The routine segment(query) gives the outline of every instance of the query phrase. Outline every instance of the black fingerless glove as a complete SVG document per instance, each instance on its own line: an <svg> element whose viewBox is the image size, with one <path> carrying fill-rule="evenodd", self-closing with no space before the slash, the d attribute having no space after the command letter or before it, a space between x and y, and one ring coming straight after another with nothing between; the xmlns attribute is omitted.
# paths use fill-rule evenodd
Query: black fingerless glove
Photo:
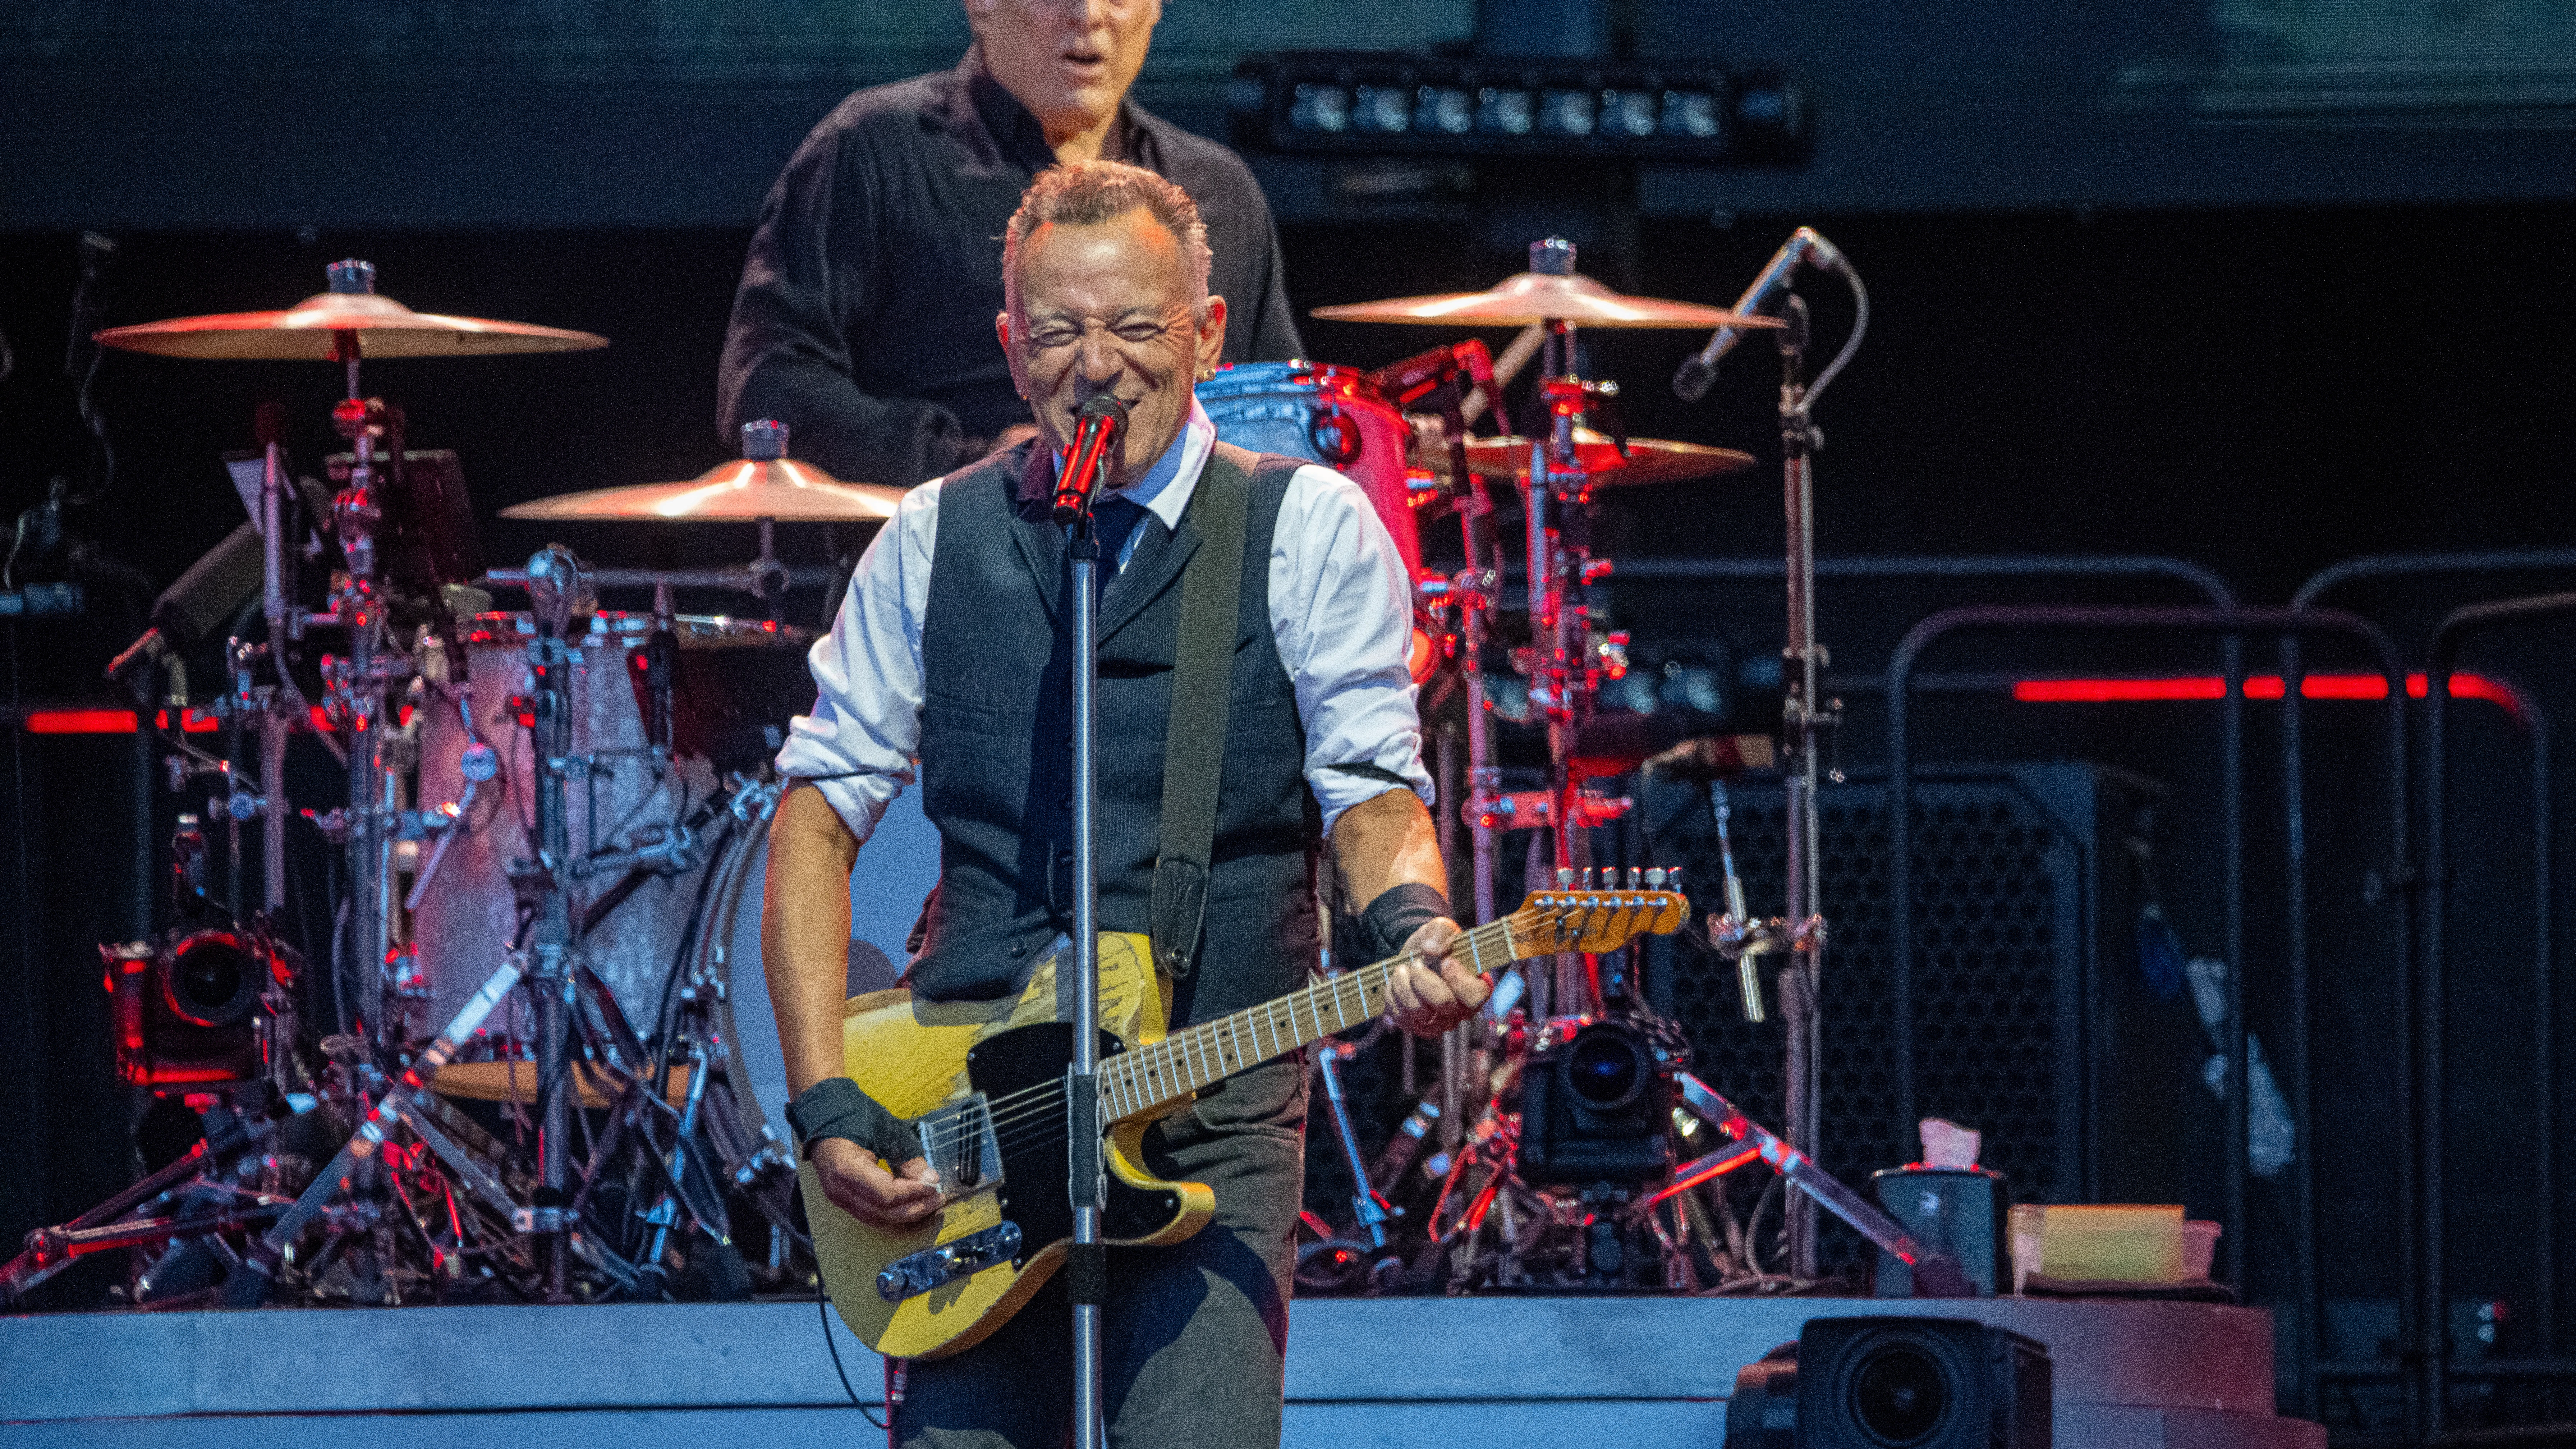
<svg viewBox="0 0 2576 1449"><path fill-rule="evenodd" d="M923 1155L916 1132L845 1076L824 1079L797 1096L787 1109L788 1120L802 1148L820 1138L835 1137L848 1139L896 1166Z"/></svg>
<svg viewBox="0 0 2576 1449"><path fill-rule="evenodd" d="M1398 954L1420 926L1434 919L1451 918L1452 912L1443 892L1428 884L1408 883L1391 887L1372 900L1359 917L1374 938L1380 960Z"/></svg>

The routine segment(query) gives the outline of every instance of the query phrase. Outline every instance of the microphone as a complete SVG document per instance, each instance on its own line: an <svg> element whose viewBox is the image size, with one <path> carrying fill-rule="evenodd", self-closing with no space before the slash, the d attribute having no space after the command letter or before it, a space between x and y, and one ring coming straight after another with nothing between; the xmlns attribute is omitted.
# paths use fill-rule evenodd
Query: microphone
<svg viewBox="0 0 2576 1449"><path fill-rule="evenodd" d="M1054 518L1060 524L1071 525L1088 513L1093 495L1127 427L1129 408L1111 394L1102 393L1085 404L1078 415L1075 435L1063 458L1052 508Z"/></svg>
<svg viewBox="0 0 2576 1449"><path fill-rule="evenodd" d="M1776 295L1788 287L1802 262L1833 270L1842 270L1848 265L1835 247L1811 227L1801 227L1782 245L1733 306L1734 312L1748 314L1765 311ZM1743 333L1732 325L1718 328L1706 345L1680 365L1673 379L1673 391L1681 400L1694 402L1703 397L1713 383L1718 361L1740 341Z"/></svg>

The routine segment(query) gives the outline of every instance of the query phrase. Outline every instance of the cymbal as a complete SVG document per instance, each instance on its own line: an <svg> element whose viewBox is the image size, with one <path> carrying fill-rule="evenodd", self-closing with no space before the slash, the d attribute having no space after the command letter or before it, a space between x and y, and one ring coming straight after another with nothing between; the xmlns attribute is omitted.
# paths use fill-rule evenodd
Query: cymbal
<svg viewBox="0 0 2576 1449"><path fill-rule="evenodd" d="M171 357L222 360L334 361L338 333L354 333L361 357L371 359L574 351L605 347L608 339L591 333L496 320L420 313L382 294L324 292L287 309L184 317L102 330L94 338L104 346Z"/></svg>
<svg viewBox="0 0 2576 1449"><path fill-rule="evenodd" d="M688 481L614 487L554 496L503 509L502 518L560 521L608 521L695 522L741 521L880 522L892 516L907 490L884 485L843 483L806 464L784 457L732 460Z"/></svg>
<svg viewBox="0 0 2576 1449"><path fill-rule="evenodd" d="M1733 312L1699 304L1623 295L1587 276L1522 272L1483 292L1426 295L1317 308L1310 315L1327 320L1450 326L1520 326L1562 320L1589 327L1712 329L1721 326L1771 328L1783 325L1777 318Z"/></svg>
<svg viewBox="0 0 2576 1449"><path fill-rule="evenodd" d="M1656 439L1629 439L1629 454L1623 459L1609 436L1590 429L1577 428L1575 452L1590 487L1621 486L1678 481L1727 474L1751 468L1757 460L1747 452L1691 443ZM1470 470L1486 477L1513 478L1527 472L1533 440L1522 437L1475 437L1466 442ZM1435 461L1443 458L1444 449L1429 451Z"/></svg>

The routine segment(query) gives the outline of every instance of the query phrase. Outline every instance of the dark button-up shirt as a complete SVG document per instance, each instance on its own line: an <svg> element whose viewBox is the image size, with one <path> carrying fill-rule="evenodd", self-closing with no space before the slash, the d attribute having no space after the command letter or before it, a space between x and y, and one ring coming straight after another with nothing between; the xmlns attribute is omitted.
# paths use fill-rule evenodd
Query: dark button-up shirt
<svg viewBox="0 0 2576 1449"><path fill-rule="evenodd" d="M772 416L790 423L792 454L846 480L910 485L964 463L963 444L1031 418L1011 381L993 321L1003 306L1001 235L1034 173L1056 163L1038 120L987 73L973 48L956 69L854 92L807 136L766 198L738 289L719 374L719 427L730 444L742 422ZM1224 362L1287 360L1299 354L1299 339L1283 292L1279 246L1267 203L1244 163L1224 146L1181 130L1127 101L1103 153L1159 172L1189 192L1202 212L1213 257L1210 290L1228 301Z"/></svg>

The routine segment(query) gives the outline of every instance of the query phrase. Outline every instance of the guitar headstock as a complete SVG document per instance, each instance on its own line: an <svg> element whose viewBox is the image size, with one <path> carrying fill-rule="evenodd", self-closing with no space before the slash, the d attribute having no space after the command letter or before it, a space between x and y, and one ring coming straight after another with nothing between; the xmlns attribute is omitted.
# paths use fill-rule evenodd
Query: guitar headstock
<svg viewBox="0 0 2576 1449"><path fill-rule="evenodd" d="M1689 904L1679 890L1679 870L1582 871L1580 882L1530 893L1510 920L1514 955L1526 957L1577 951L1597 954L1615 950L1645 934L1672 934L1689 917ZM1574 873L1560 871L1561 881Z"/></svg>

